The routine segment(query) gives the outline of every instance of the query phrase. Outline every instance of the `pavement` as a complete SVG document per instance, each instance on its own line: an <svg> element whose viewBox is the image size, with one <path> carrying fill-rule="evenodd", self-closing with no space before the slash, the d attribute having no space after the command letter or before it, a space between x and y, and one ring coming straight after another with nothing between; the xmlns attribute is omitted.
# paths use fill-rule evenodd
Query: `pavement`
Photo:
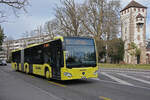
<svg viewBox="0 0 150 100"><path fill-rule="evenodd" d="M0 66L0 100L149 100L150 98L150 72L144 72L126 71L122 72L116 71L108 71L104 70L99 72L99 77L95 79L81 80L63 81L51 80L47 80L42 77L37 76L33 75L28 75L24 73L18 72L16 72L12 70L10 65L6 66Z"/></svg>

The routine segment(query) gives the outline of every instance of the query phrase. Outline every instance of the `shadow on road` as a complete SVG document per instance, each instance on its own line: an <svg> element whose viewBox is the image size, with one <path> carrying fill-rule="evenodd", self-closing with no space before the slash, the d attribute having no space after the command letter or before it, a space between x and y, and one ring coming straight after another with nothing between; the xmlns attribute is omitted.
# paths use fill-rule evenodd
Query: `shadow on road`
<svg viewBox="0 0 150 100"><path fill-rule="evenodd" d="M90 80L68 80L64 81L52 79L49 80L51 81L65 85L78 85L85 84L89 84L94 83Z"/></svg>
<svg viewBox="0 0 150 100"><path fill-rule="evenodd" d="M65 80L65 81L53 79L46 79L45 77L33 74L26 74L23 72L18 71L14 71L12 72L17 72L18 74L18 72L23 75L26 75L35 77L41 79L50 81L61 84L66 85L75 85L88 84L94 83L95 82L90 79L83 79L69 80Z"/></svg>

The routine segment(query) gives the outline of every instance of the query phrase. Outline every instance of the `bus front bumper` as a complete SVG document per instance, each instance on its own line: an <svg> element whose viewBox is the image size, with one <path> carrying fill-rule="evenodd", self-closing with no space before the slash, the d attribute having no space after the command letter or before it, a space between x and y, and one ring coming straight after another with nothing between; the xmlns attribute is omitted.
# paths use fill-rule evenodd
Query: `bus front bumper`
<svg viewBox="0 0 150 100"><path fill-rule="evenodd" d="M91 67L89 68L78 68L66 69L62 69L61 72L61 80L68 80L81 79L96 78L98 78L98 69L96 66L95 68Z"/></svg>

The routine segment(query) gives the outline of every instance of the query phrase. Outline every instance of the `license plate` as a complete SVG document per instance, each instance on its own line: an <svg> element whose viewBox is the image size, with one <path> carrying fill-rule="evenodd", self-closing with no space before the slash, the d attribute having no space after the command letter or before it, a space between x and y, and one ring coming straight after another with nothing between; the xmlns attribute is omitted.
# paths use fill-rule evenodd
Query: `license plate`
<svg viewBox="0 0 150 100"><path fill-rule="evenodd" d="M84 76L82 76L82 79L88 79Z"/></svg>

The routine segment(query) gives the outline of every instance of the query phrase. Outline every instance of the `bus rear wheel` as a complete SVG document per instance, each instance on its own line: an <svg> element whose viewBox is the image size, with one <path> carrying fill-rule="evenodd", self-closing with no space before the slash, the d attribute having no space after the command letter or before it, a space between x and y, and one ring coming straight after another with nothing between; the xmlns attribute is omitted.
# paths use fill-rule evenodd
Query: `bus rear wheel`
<svg viewBox="0 0 150 100"><path fill-rule="evenodd" d="M45 77L46 79L50 79L50 73L48 69L45 71Z"/></svg>
<svg viewBox="0 0 150 100"><path fill-rule="evenodd" d="M27 65L25 68L25 73L28 74L29 74L29 67Z"/></svg>
<svg viewBox="0 0 150 100"><path fill-rule="evenodd" d="M17 71L17 64L15 64L15 71Z"/></svg>

